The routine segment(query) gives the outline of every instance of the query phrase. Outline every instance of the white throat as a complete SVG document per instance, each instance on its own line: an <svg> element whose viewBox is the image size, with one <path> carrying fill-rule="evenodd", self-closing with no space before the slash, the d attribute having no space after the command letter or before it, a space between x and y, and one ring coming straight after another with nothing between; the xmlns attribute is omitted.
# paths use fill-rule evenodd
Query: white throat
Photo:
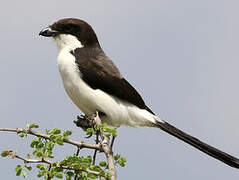
<svg viewBox="0 0 239 180"><path fill-rule="evenodd" d="M77 48L81 48L84 47L81 43L75 36L68 34L61 34L55 37L54 38L57 44L57 46L60 52L61 51L64 49L67 49L69 51L73 50Z"/></svg>

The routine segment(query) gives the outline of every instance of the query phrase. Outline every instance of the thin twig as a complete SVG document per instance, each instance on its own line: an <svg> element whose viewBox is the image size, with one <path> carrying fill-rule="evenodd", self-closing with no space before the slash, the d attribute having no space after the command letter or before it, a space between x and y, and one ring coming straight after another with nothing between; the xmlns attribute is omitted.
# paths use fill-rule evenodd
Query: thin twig
<svg viewBox="0 0 239 180"><path fill-rule="evenodd" d="M110 147L111 151L113 151L113 145L115 140L115 136L113 136L112 139Z"/></svg>
<svg viewBox="0 0 239 180"><path fill-rule="evenodd" d="M96 160L97 150L95 149L93 157L93 161L92 164L95 165ZM96 137L96 144L100 143L99 142L99 132L97 132Z"/></svg>
<svg viewBox="0 0 239 180"><path fill-rule="evenodd" d="M75 173L74 180L77 180L78 176L77 171L75 171ZM79 146L77 149L76 156L79 156L80 150Z"/></svg>
<svg viewBox="0 0 239 180"><path fill-rule="evenodd" d="M78 147L77 149L76 156L79 156L80 148Z"/></svg>
<svg viewBox="0 0 239 180"><path fill-rule="evenodd" d="M74 145L82 149L82 148L86 148L93 149L102 150L101 145L99 144L90 144L69 139L64 139L64 142L70 144ZM39 137L41 137L45 139L50 139L50 135L45 134L37 132L31 131L33 130L29 130L28 129L27 134L33 135ZM25 130L20 128L15 129L7 128L0 128L0 131L10 132L14 132L18 134L20 133L24 133Z"/></svg>
<svg viewBox="0 0 239 180"><path fill-rule="evenodd" d="M49 172L51 169L52 165L50 163L48 170ZM49 175L49 173L47 179L50 180L51 178Z"/></svg>

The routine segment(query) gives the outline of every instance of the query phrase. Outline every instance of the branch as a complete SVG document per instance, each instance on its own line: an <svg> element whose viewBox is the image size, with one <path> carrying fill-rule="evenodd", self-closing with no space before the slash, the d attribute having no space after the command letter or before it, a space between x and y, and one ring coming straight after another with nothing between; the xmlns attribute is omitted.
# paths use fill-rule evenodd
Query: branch
<svg viewBox="0 0 239 180"><path fill-rule="evenodd" d="M24 161L24 163L43 163L51 165L49 166L54 166L54 163L44 158L43 158L40 160L34 159L30 159L22 157L11 151L8 152L11 152L10 156L13 156L11 157L16 158ZM75 171L77 170L84 171L88 173L91 173L97 175L101 174L99 172L88 169L76 169L66 166L55 166L56 168L60 168L70 170L75 170Z"/></svg>
<svg viewBox="0 0 239 180"><path fill-rule="evenodd" d="M95 149L93 157L93 161L92 164L95 165L96 160L97 150ZM99 136L97 131L96 137L96 141L95 139L97 145L99 142Z"/></svg>
<svg viewBox="0 0 239 180"><path fill-rule="evenodd" d="M116 171L114 161L113 152L111 147L110 146L110 141L109 137L106 136L103 132L99 131L99 134L102 140L101 144L102 146L102 148L108 161L108 165L109 171L112 175L111 180L115 180L117 179L116 175ZM100 120L99 116L97 111L96 114L95 120L96 124L101 125L102 125L101 118Z"/></svg>
<svg viewBox="0 0 239 180"><path fill-rule="evenodd" d="M101 150L99 151L103 150L100 144L90 144L69 139L65 139L64 142L70 144L74 145L81 149L83 148L87 148L92 149ZM28 131L27 129L27 134L28 134L39 137L50 140L50 135L44 134L43 133L35 132L30 129ZM24 133L25 131L24 129L18 128L14 129L6 128L0 128L0 131L10 132L14 132L18 134L20 133Z"/></svg>
<svg viewBox="0 0 239 180"><path fill-rule="evenodd" d="M107 166L108 172L112 175L109 178L109 174L106 174L105 177L108 180L115 180L117 179L116 175L116 171L115 162L112 149L114 141L114 136L112 132L113 131L103 130L97 130L98 132L96 142L96 144L90 144L82 142L72 140L67 138L63 138L62 141L69 144L73 145L77 147L77 151L76 155L78 156L80 149L85 148L92 149L96 150L95 151L93 158L93 166L95 163L96 155L97 151L103 151L105 155L108 162L108 168ZM97 176L102 176L101 174L102 172L95 171L94 169L92 170L88 168L86 169L76 169L70 166L57 165L54 163L44 158L44 155L40 160L34 159L32 159L24 158L16 154L15 154L11 151L9 151L11 156L19 159L25 162L26 163L45 163L49 165L51 167L60 168L68 170L79 171L85 171L85 172L94 174ZM18 134L20 133L27 134L42 138L47 140L51 140L52 138L51 132L50 134L45 134L38 132L32 131L32 127L28 127L28 129L24 129L18 128L14 129L8 128L0 128L0 133L1 131L6 132L13 132ZM95 123L96 124L103 127L101 120L97 112L96 111L95 115L90 117ZM110 137L105 133L109 132L112 133L113 138L111 144L110 141ZM99 136L101 140L99 143L98 136ZM77 176L75 176L76 180Z"/></svg>

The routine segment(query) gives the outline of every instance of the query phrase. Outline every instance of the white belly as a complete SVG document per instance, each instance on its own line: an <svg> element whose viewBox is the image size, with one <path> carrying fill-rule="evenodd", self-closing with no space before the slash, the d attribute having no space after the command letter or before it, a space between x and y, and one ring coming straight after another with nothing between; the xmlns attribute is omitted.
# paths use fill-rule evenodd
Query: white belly
<svg viewBox="0 0 239 180"><path fill-rule="evenodd" d="M138 107L123 101L113 96L109 95L105 93L99 89L93 89L84 82L81 78L81 73L78 68L75 62L75 58L70 52L66 50L62 50L58 56L58 67L63 81L64 87L67 93L71 99L78 107L81 111L87 115L91 115L97 111L105 112L106 116L102 117L102 120L110 125L117 126L123 125L136 126L151 126L150 120L152 123L154 120L151 113L145 110L137 108Z"/></svg>

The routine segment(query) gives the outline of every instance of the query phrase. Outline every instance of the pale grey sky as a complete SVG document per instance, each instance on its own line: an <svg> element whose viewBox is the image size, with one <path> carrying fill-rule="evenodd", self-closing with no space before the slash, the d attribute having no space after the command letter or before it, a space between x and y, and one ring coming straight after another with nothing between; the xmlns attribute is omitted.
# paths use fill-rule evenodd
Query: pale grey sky
<svg viewBox="0 0 239 180"><path fill-rule="evenodd" d="M63 129L71 129L77 138L81 132L72 123L79 111L66 95L63 88L56 65L57 50L53 41L38 36L39 31L46 26L63 17L69 17L82 18L92 25L96 32L103 48L107 54L112 58L128 81L135 86L151 109L157 114L170 123L212 145L235 156L239 157L239 112L239 85L238 81L239 71L239 34L239 10L239 1L233 0L203 0L199 1L191 0L151 0L147 1L127 0L116 1L108 0L86 1L81 0L75 1L71 0L65 1L54 0L50 1L17 1L9 0L1 3L0 12L1 19L0 40L1 57L0 62L0 80L1 84L0 103L0 127L24 127L26 123L39 123L43 130L47 127L57 127ZM128 159L126 168L118 169L118 180L129 179L192 179L196 180L207 179L226 179L235 180L239 178L239 170L234 169L204 154L171 136L157 129L121 127L114 148ZM0 133L0 151L7 147L23 154L31 150L24 141L13 134ZM0 158L1 179L16 179L14 169L18 160ZM37 179L35 175L29 174L29 179ZM68 154L73 151L65 149Z"/></svg>

